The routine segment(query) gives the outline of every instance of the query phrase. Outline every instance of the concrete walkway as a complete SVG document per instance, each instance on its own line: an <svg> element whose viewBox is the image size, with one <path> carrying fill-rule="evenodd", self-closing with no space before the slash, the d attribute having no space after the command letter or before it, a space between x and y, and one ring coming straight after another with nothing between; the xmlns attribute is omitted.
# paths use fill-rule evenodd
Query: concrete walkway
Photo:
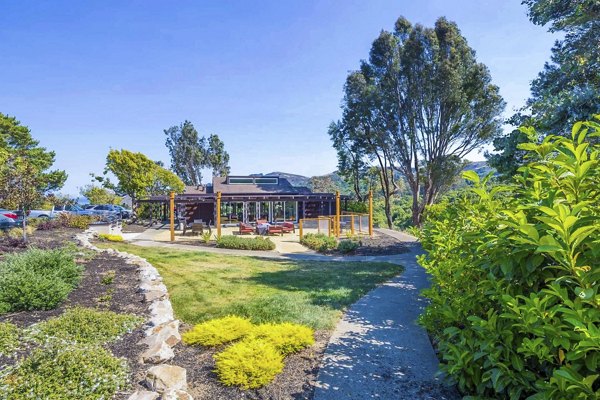
<svg viewBox="0 0 600 400"><path fill-rule="evenodd" d="M335 329L325 353L318 376L314 400L367 399L458 399L453 389L445 387L435 376L438 369L438 361L431 345L426 331L414 322L426 304L418 292L429 285L425 270L416 263L416 257L420 252L420 247L414 237L386 229L379 229L380 233L388 234L413 245L410 253L385 257L387 261L404 265L405 271L400 276L373 290L350 308Z"/></svg>

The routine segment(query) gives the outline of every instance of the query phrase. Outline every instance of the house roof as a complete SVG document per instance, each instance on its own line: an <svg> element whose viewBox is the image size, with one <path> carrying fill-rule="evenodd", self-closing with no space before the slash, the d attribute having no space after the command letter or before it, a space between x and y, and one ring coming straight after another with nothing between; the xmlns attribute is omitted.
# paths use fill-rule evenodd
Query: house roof
<svg viewBox="0 0 600 400"><path fill-rule="evenodd" d="M245 179L246 178L256 178L258 177L253 177L230 176L228 177L213 177L212 193L220 192L224 195L233 194L277 194L294 195L309 194L313 193L306 187L293 187L287 179L277 176L262 176L258 178L277 178L277 184L253 183L229 183L229 180L239 178Z"/></svg>

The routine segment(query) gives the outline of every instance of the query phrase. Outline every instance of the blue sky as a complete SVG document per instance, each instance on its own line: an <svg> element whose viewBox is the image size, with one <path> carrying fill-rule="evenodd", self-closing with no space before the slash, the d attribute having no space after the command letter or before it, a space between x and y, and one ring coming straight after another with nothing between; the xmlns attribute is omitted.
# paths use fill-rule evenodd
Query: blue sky
<svg viewBox="0 0 600 400"><path fill-rule="evenodd" d="M356 69L381 29L391 29L398 16L405 15L409 20L431 26L440 15L456 22L480 60L488 66L507 103L507 116L529 96L529 84L548 58L555 37L527 20L526 9L518 0L501 0L237 1L74 1L0 0L0 112L17 117L44 146L56 151L56 167L67 170L69 178L63 192L77 195L78 188L90 182L89 172L101 172L109 147L140 151L155 159L169 163L163 130L186 119L192 121L201 135L218 134L224 141L231 158L232 174L279 171L308 175L324 174L335 170L336 159L327 135L328 123L339 118L343 84L348 71ZM472 154L472 159L483 159L481 154Z"/></svg>

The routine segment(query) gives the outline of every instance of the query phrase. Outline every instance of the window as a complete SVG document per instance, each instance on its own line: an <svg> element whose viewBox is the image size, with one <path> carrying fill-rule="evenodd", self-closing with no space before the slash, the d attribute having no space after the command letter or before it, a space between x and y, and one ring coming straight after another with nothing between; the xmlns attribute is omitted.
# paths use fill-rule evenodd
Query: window
<svg viewBox="0 0 600 400"><path fill-rule="evenodd" d="M252 184L253 182L253 178L249 177L250 178L235 178L231 177L233 178L228 178L228 183L231 184Z"/></svg>
<svg viewBox="0 0 600 400"><path fill-rule="evenodd" d="M255 178L255 183L258 184L270 184L277 185L278 183L278 178L274 177L263 177L261 178Z"/></svg>

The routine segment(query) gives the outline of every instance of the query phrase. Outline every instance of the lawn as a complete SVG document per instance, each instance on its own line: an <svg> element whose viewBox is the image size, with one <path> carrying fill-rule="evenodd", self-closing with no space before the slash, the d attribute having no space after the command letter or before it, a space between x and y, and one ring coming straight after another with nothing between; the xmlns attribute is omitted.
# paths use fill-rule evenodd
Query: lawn
<svg viewBox="0 0 600 400"><path fill-rule="evenodd" d="M194 324L214 318L229 315L246 316L256 323L271 322L293 322L307 325L316 329L330 329L334 327L344 309L379 284L401 273L403 268L396 264L368 262L322 262L266 259L160 248L150 248L121 243L99 244L99 247L110 247L144 257L159 270L168 288L176 317L189 324Z"/></svg>

